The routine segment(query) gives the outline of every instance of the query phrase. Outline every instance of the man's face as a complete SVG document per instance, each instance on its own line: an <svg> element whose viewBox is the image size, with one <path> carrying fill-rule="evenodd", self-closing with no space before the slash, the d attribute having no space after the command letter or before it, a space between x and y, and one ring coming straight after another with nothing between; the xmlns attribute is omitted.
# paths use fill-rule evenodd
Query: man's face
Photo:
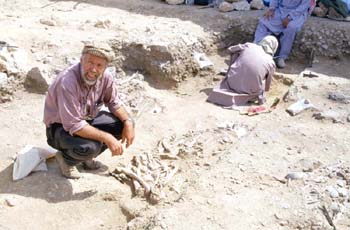
<svg viewBox="0 0 350 230"><path fill-rule="evenodd" d="M102 75L106 68L108 63L106 59L90 54L84 54L81 59L81 63L82 69L83 78L88 82L92 82L93 83L97 81Z"/></svg>

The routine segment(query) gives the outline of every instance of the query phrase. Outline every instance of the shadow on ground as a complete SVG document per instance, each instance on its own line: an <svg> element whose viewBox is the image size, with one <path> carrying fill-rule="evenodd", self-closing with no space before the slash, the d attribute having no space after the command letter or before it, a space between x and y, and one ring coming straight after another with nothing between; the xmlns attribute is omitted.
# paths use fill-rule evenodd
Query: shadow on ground
<svg viewBox="0 0 350 230"><path fill-rule="evenodd" d="M12 164L5 168L4 170L0 171L0 194L12 194L46 200L47 202L52 203L56 203L75 200L83 200L92 196L98 192L90 190L78 193L73 193L72 183L67 179L63 178L60 174L58 167L52 160L48 160L48 171L44 172L37 172L33 173L26 177L20 180L16 181L12 181L12 171L13 167Z"/></svg>

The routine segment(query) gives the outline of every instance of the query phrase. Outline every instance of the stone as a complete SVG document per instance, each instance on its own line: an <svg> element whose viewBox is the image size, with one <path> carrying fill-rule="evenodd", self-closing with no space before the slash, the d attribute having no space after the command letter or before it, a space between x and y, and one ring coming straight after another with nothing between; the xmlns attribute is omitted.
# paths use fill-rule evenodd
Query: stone
<svg viewBox="0 0 350 230"><path fill-rule="evenodd" d="M252 0L250 3L250 8L253 9L260 10L264 8L264 5L262 0Z"/></svg>
<svg viewBox="0 0 350 230"><path fill-rule="evenodd" d="M295 103L291 105L287 108L287 112L291 115L294 116L305 110L313 108L315 108L314 106L309 100L305 99L300 99Z"/></svg>
<svg viewBox="0 0 350 230"><path fill-rule="evenodd" d="M2 60L0 55L0 72L7 72L7 68L8 70L7 65L6 61Z"/></svg>
<svg viewBox="0 0 350 230"><path fill-rule="evenodd" d="M247 1L243 0L245 1L241 1L233 3L231 4L233 5L235 10L240 11L245 11L250 10L250 5Z"/></svg>
<svg viewBox="0 0 350 230"><path fill-rule="evenodd" d="M327 186L326 188L326 192L327 190L329 194L330 196L330 197L334 198L338 198L339 196L339 194L337 190L332 186Z"/></svg>
<svg viewBox="0 0 350 230"><path fill-rule="evenodd" d="M29 91L34 93L45 94L51 82L49 78L45 75L44 75L42 70L38 67L34 67L28 72L24 83L25 88Z"/></svg>
<svg viewBox="0 0 350 230"><path fill-rule="evenodd" d="M0 72L0 87L6 84L7 82L7 74L5 73Z"/></svg>
<svg viewBox="0 0 350 230"><path fill-rule="evenodd" d="M17 203L15 199L11 198L6 198L5 200L6 204L10 207L12 207L16 206Z"/></svg>
<svg viewBox="0 0 350 230"><path fill-rule="evenodd" d="M328 99L332 100L346 104L350 104L350 95L346 95L346 94L339 92L330 92L328 95Z"/></svg>
<svg viewBox="0 0 350 230"><path fill-rule="evenodd" d="M325 111L315 113L312 115L315 119L320 120L330 120L334 122L335 123L339 123L341 122L340 115L340 114L335 111L329 110Z"/></svg>
<svg viewBox="0 0 350 230"><path fill-rule="evenodd" d="M297 180L302 179L306 177L306 174L302 172L291 172L293 173L288 173L285 177L285 179L290 180L288 179L293 180Z"/></svg>
<svg viewBox="0 0 350 230"><path fill-rule="evenodd" d="M336 202L332 202L329 208L334 214L336 214L340 212L340 208L338 204Z"/></svg>
<svg viewBox="0 0 350 230"><path fill-rule="evenodd" d="M57 22L51 19L46 19L42 18L41 20L40 18L40 23L44 25L51 26L56 26L57 24Z"/></svg>
<svg viewBox="0 0 350 230"><path fill-rule="evenodd" d="M320 161L308 159L302 159L299 161L303 172L311 172L320 167L323 164Z"/></svg>
<svg viewBox="0 0 350 230"><path fill-rule="evenodd" d="M207 56L203 53L194 52L193 54L194 58L198 64L200 69L205 69L209 68L214 65L213 64Z"/></svg>
<svg viewBox="0 0 350 230"><path fill-rule="evenodd" d="M6 47L1 49L0 52L0 72L7 72L8 75L12 74L13 75L18 75L27 71L27 60L28 62L27 54L24 50L16 48L17 46L13 45L13 47L12 48Z"/></svg>
<svg viewBox="0 0 350 230"><path fill-rule="evenodd" d="M93 25L97 28L100 28L107 29L111 27L111 21L108 19L104 20L99 20Z"/></svg>
<svg viewBox="0 0 350 230"><path fill-rule="evenodd" d="M184 2L184 0L166 0L167 3L171 5L176 5L185 3Z"/></svg>
<svg viewBox="0 0 350 230"><path fill-rule="evenodd" d="M234 8L233 4L226 2L222 2L219 6L219 10L222 12L229 12L234 10Z"/></svg>
<svg viewBox="0 0 350 230"><path fill-rule="evenodd" d="M348 195L348 189L344 188L337 188L337 190L338 194L342 197L347 197Z"/></svg>
<svg viewBox="0 0 350 230"><path fill-rule="evenodd" d="M318 17L324 17L326 16L326 12L323 8L319 7L315 7L312 13Z"/></svg>
<svg viewBox="0 0 350 230"><path fill-rule="evenodd" d="M295 101L299 100L300 91L296 85L292 85L289 89L287 93L283 98L283 100L284 102Z"/></svg>
<svg viewBox="0 0 350 230"><path fill-rule="evenodd" d="M139 199L128 199L126 198L121 200L119 205L122 211L127 218L132 219L136 217L142 216L142 212L145 208L147 204L141 200Z"/></svg>

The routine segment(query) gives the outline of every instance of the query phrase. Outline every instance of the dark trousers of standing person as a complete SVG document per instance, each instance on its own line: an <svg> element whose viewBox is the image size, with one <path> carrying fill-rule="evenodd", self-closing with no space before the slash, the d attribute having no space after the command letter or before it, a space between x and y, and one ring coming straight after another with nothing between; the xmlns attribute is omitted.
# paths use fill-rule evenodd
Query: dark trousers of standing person
<svg viewBox="0 0 350 230"><path fill-rule="evenodd" d="M62 152L62 155L68 165L73 166L85 161L90 160L96 157L108 148L106 145L98 141L93 140L80 137L75 135L73 136L63 129L62 124L58 123L53 123L50 127L46 129L47 143L52 147ZM107 132L111 134L118 139L121 139L121 136L123 128L123 123L116 117L112 114L105 111L101 111L96 118L87 122L94 127L100 130Z"/></svg>

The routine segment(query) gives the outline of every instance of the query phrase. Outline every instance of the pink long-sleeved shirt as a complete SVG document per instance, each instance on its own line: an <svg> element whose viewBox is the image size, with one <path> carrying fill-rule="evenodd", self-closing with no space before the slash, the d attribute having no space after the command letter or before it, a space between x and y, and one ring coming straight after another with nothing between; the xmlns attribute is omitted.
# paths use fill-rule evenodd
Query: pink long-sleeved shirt
<svg viewBox="0 0 350 230"><path fill-rule="evenodd" d="M72 135L88 124L86 120L94 119L100 110L103 104L108 107L111 112L115 111L123 104L119 98L113 76L107 71L105 71L102 77L92 86L87 86L82 79L80 70L81 66L80 63L78 63L61 72L56 78L50 86L46 95L44 111L44 122L47 128L54 123L61 123L64 129Z"/></svg>

